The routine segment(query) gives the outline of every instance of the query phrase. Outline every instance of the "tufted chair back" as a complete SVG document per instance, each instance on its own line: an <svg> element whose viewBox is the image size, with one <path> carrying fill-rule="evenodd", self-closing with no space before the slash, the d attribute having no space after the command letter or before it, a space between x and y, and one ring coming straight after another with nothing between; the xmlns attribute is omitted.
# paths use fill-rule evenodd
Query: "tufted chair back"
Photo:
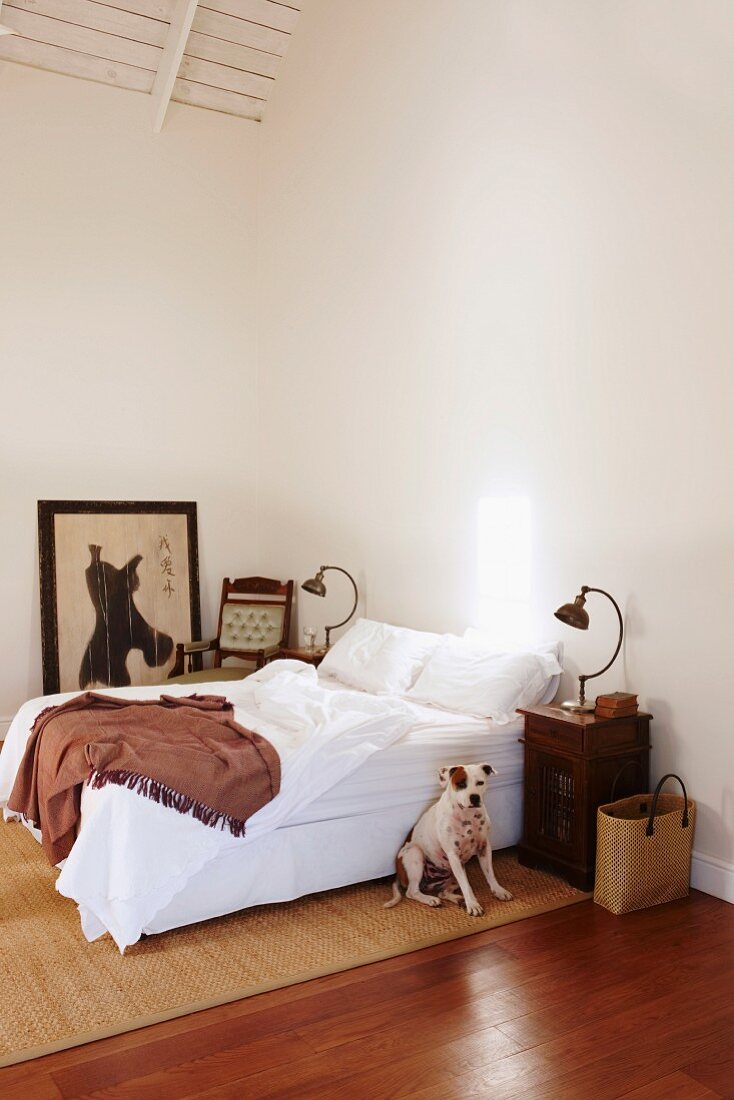
<svg viewBox="0 0 734 1100"><path fill-rule="evenodd" d="M240 651L251 651L282 644L283 625L285 610L284 605L260 604L242 601L225 603L222 609L220 637L220 648L235 652Z"/></svg>
<svg viewBox="0 0 734 1100"><path fill-rule="evenodd" d="M225 578L223 582L219 627L219 646L214 655L215 666L220 666L222 658L229 656L237 657L288 645L293 594L293 580L285 582L261 577L231 579Z"/></svg>

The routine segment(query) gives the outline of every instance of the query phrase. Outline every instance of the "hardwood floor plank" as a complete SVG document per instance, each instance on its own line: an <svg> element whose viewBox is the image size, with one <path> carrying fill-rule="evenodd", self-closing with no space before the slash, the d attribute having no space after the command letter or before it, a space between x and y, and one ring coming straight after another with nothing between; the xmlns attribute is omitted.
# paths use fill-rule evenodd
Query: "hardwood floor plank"
<svg viewBox="0 0 734 1100"><path fill-rule="evenodd" d="M693 1062L684 1067L686 1073L697 1081L713 1090L728 1100L734 1097L734 1036L731 1036L729 1043L722 1043L721 1047L706 1059Z"/></svg>
<svg viewBox="0 0 734 1100"><path fill-rule="evenodd" d="M684 980L692 985L715 978L719 964L708 947L699 947L686 956L674 974L668 967L652 962L647 970L641 971L638 960L631 960L624 969L618 972L619 984L610 988L607 978L592 980L585 992L582 1018L576 990L570 987L565 998L559 997L539 1011L527 1013L510 1020L497 1022L500 1029L522 1046L534 1046L569 1032L579 1025L582 1019L592 1016L599 1019L611 1016L627 1007L632 999L642 1005L654 989L656 995L675 992Z"/></svg>
<svg viewBox="0 0 734 1100"><path fill-rule="evenodd" d="M644 1088L657 1081L661 1074L677 1070L692 1057L706 1059L713 1056L722 1043L730 1044L734 1036L734 1015L729 1011L723 1023L713 1018L683 1034L664 1035L652 1040L645 1035L644 1023L640 1026L641 1039L588 1064L582 1068L521 1089L510 1090L508 1094L514 1100L578 1100L585 1100L592 1095L595 1100L619 1100L620 1091Z"/></svg>
<svg viewBox="0 0 734 1100"><path fill-rule="evenodd" d="M432 1087L409 1094L412 1100L444 1100L448 1097L487 1097L496 1100L620 1100L624 1093L632 1089L639 1090L640 1099L647 1096L645 1089L654 1087L661 1075L686 1060L687 1052L694 1048L704 1054L720 1048L721 1044L730 1045L734 1037L734 1026L727 1022L724 1035L714 1027L714 1032L687 1038L682 1047L675 1040L666 1038L649 1044L644 1037L636 1046L624 1045L612 1054L565 1073L561 1059L550 1060L536 1072L523 1072L516 1067L516 1073L505 1080L501 1061L484 1072L473 1070L457 1078L447 1087ZM734 1095L730 1090L712 1093L723 1100ZM709 1025L708 1021L700 1030L705 1032Z"/></svg>
<svg viewBox="0 0 734 1100"><path fill-rule="evenodd" d="M619 1100L711 1100L721 1096L702 1085L687 1074L677 1071L630 1092L626 1092Z"/></svg>
<svg viewBox="0 0 734 1100"><path fill-rule="evenodd" d="M0 1095L3 1100L61 1100L61 1094L49 1076L43 1075L33 1076L32 1081L13 1084L6 1087L2 1085L2 1077L0 1076ZM4 1071L0 1070L0 1075Z"/></svg>
<svg viewBox="0 0 734 1100"><path fill-rule="evenodd" d="M446 1082L440 1083L433 1083L423 1088L416 1087L413 1091L406 1093L406 1100L494 1100L494 1094L485 1074L475 1071L465 1073L454 1076Z"/></svg>
<svg viewBox="0 0 734 1100"><path fill-rule="evenodd" d="M315 1098L326 1095L356 1095L355 1090L369 1081L373 1096L382 1096L385 1089L389 1095L401 1095L397 1081L412 1081L419 1066L435 1065L435 1058L425 1056L435 1050L441 1034L426 1028L409 1027L405 1030L395 1029L341 1047L337 1058L329 1051L270 1067L267 1071L258 1073L243 1072L239 1082L232 1082L242 1087L246 1084L249 1091L260 1100L277 1097ZM476 1048L480 1048L487 1061L500 1058L519 1048L492 1026L470 1036ZM458 1048L441 1063L441 1070L450 1076L464 1069L463 1061L451 1063L462 1056ZM210 1095L220 1097L220 1090L214 1089ZM221 1095L229 1095L226 1089Z"/></svg>
<svg viewBox="0 0 734 1100"><path fill-rule="evenodd" d="M306 1053L304 1045L293 1035L287 1034L252 1044L245 1043L201 1057L181 1060L165 1069L159 1069L144 1076L126 1080L114 1086L99 1089L75 1096L74 1100L157 1100L162 1097L183 1100L201 1095L205 1091L230 1082L242 1075L243 1065L249 1075L268 1070L271 1066L302 1057Z"/></svg>
<svg viewBox="0 0 734 1100"><path fill-rule="evenodd" d="M245 1063L250 1073L266 1070L273 1064L309 1055L308 1047L294 1033L286 1032L276 1036L249 1042L246 1029L241 1029L239 1044L231 1037L215 1049L203 1047L184 1035L175 1047L169 1044L152 1072L138 1074L135 1067L117 1063L117 1074L111 1074L109 1064L94 1067L86 1066L82 1074L74 1074L70 1086L68 1074L61 1084L57 1075L52 1075L64 1100L86 1100L91 1097L126 1098L133 1100L158 1100L162 1097L187 1097L231 1079ZM111 1084L113 1075L118 1079ZM147 1057L145 1065L151 1065Z"/></svg>
<svg viewBox="0 0 734 1100"><path fill-rule="evenodd" d="M706 984L696 991L685 990L685 1011L681 1011L682 1001L680 990L659 998L652 997L642 1004L636 1004L610 1018L589 1021L557 1039L531 1047L499 1060L487 1057L480 1047L472 1051L471 1041L461 1043L467 1070L488 1066L487 1085L491 1084L493 1100L509 1100L514 1097L530 1095L534 1098L564 1096L617 1097L620 1090L614 1091L615 1073L639 1051L648 1053L660 1076L660 1051L692 1061L685 1052L699 1050L701 1042L709 1042L719 1026L734 1027L734 1010L731 1006L730 974L712 990ZM444 1059L456 1044L449 1044L436 1053ZM591 1067L598 1067L600 1072L584 1076ZM586 1092L577 1091L578 1083L583 1080Z"/></svg>
<svg viewBox="0 0 734 1100"><path fill-rule="evenodd" d="M247 1096L261 1100L289 1100L295 1096L300 1100L321 1100L325 1097L336 1097L353 1100L358 1097L374 1097L382 1100L409 1095L419 1084L449 1083L461 1067L450 1059L427 1058L423 1052L402 1057L400 1049L391 1049L387 1057L376 1058L374 1050L363 1049L366 1044L354 1044L355 1049L346 1056L346 1048L341 1049L338 1061L320 1055L288 1067L274 1067L270 1073L250 1076L245 1080L231 1082L228 1086L198 1095L207 1100L237 1099ZM500 1057L505 1048L496 1029L490 1028L481 1037L488 1057Z"/></svg>
<svg viewBox="0 0 734 1100"><path fill-rule="evenodd" d="M471 997L467 1006L467 980L463 977L444 983L436 997L428 997L424 994L411 994L393 999L372 1008L349 1012L299 1027L296 1032L315 1053L330 1050L337 1056L336 1048L367 1036L379 1030L383 1031L395 1026L396 1019L411 1019L419 1012L422 1020L439 1022L447 1034L453 1029L468 1027L463 1021L464 1012L469 1008L472 1022L477 1030L487 1026L495 1026L524 1012L524 999L514 990L505 990L486 996Z"/></svg>

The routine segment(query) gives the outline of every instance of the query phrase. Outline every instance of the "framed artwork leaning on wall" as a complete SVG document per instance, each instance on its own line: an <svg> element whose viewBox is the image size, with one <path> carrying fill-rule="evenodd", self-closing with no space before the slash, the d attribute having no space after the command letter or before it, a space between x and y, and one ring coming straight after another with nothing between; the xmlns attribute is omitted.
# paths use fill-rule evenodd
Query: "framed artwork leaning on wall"
<svg viewBox="0 0 734 1100"><path fill-rule="evenodd" d="M165 682L175 658L175 639L201 636L196 502L38 501L39 557L44 694Z"/></svg>

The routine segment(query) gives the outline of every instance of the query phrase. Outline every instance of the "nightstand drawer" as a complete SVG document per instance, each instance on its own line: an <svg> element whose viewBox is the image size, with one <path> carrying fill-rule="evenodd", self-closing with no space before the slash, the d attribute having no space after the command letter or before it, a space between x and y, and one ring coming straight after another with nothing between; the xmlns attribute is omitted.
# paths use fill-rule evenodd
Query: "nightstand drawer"
<svg viewBox="0 0 734 1100"><path fill-rule="evenodd" d="M525 738L531 744L565 750L576 753L584 753L584 729L580 727L575 727L564 721L555 721L544 718L526 717Z"/></svg>
<svg viewBox="0 0 734 1100"><path fill-rule="evenodd" d="M603 723L598 723L586 731L588 751L599 755L620 752L646 746L648 742L647 724L635 716L630 718L609 720Z"/></svg>

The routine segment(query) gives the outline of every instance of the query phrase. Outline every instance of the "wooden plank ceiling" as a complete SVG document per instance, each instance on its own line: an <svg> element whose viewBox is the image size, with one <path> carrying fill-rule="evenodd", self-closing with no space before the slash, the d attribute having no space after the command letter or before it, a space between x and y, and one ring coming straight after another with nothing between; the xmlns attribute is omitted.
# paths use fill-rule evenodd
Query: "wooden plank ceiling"
<svg viewBox="0 0 734 1100"><path fill-rule="evenodd" d="M0 22L16 33L0 37L0 59L147 93L154 92L157 98L155 128L159 130L169 97L174 101L259 121L299 16L300 0L200 0L137 0L1 0ZM173 63L168 81L164 70Z"/></svg>

